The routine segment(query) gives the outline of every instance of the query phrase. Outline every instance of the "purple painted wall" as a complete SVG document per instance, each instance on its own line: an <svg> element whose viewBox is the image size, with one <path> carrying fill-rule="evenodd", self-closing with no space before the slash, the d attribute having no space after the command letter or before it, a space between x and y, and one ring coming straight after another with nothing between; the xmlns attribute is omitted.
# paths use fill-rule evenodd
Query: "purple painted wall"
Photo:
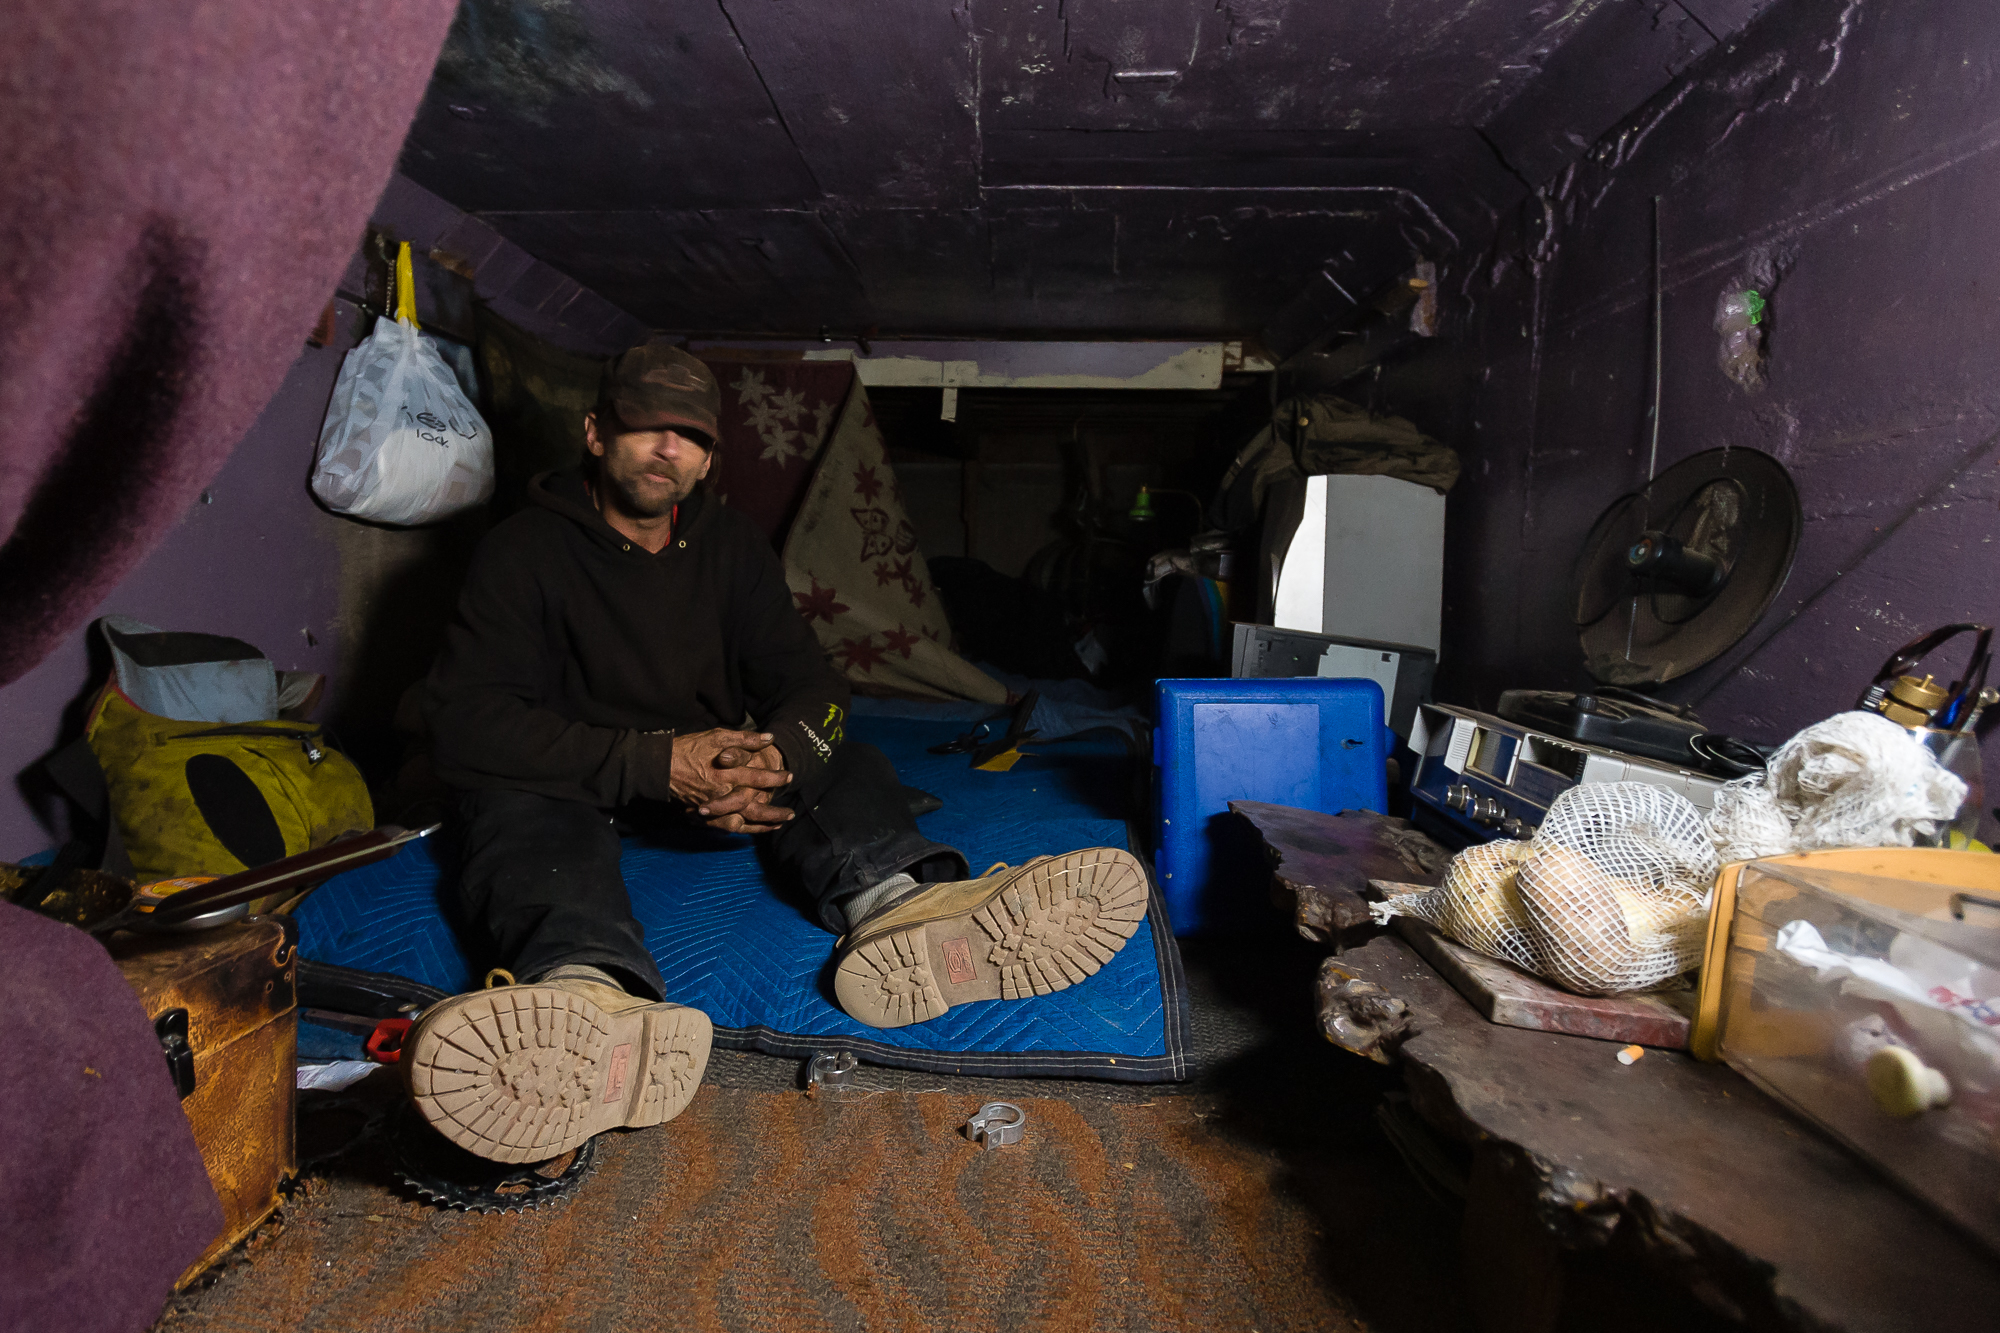
<svg viewBox="0 0 2000 1333"><path fill-rule="evenodd" d="M1659 467L1718 445L1750 446L1780 458L1797 483L1807 521L1792 576L1772 610L1745 641L1716 663L1663 689L1665 696L1697 702L1710 725L1773 741L1848 705L1891 648L1946 621L2000 619L1994 576L2000 511L2000 251L1990 241L2000 206L2000 104L1993 96L2000 10L1986 0L1785 0L1645 107L1519 211L1465 282L1475 340L1456 354L1472 384L1466 482L1451 495L1443 696L1490 707L1501 688L1581 685L1581 654L1568 619L1571 565L1596 514L1647 478L1652 197L1661 196L1666 360ZM1714 309L1725 287L1749 282L1771 296L1766 387L1752 394L1718 369Z"/></svg>
<svg viewBox="0 0 2000 1333"><path fill-rule="evenodd" d="M198 501L177 518L172 533L88 615L122 614L160 626L233 635L260 647L280 668L323 672L332 679L320 721L337 714L347 689L336 668L354 657L342 636L354 628L343 614L343 587L354 601L356 580L376 577L374 571L343 568L343 524L313 503L307 485L315 444L343 357L365 332L371 319L343 298L336 337L327 348L304 347L280 388ZM575 351L598 352L624 347L647 333L630 315L550 268L400 175L392 178L372 216L372 225L411 243L419 256L441 250L471 277L440 280L465 283L497 313L539 336ZM56 838L21 777L81 720L72 707L93 688L86 629L79 629L22 678L0 692L0 860L47 848ZM362 265L357 258L338 286L344 296L360 296ZM418 314L428 319L432 289L422 289ZM375 547L404 535L370 530Z"/></svg>
<svg viewBox="0 0 2000 1333"><path fill-rule="evenodd" d="M237 635L268 653L280 668L329 672L338 654L338 556L330 526L339 522L314 506L305 485L312 449L343 354L338 346L305 349L260 417L198 502L180 516L172 533L90 615L122 614L165 627ZM0 691L0 770L11 782L0 794L0 860L45 848L53 840L11 780L56 744L67 706L91 685L84 630L76 632L20 680Z"/></svg>

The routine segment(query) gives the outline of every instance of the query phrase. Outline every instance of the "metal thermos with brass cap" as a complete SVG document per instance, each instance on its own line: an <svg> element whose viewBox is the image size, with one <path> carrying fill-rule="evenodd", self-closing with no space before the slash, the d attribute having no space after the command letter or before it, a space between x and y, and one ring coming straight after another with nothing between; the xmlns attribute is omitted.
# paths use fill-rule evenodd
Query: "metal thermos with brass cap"
<svg viewBox="0 0 2000 1333"><path fill-rule="evenodd" d="M2000 691L1986 686L1991 627L1967 623L1944 626L1906 644L1889 657L1856 705L1857 709L1876 712L1906 728L1944 767L1966 783L1967 793L1956 818L1932 839L1932 845L1962 847L1974 843L1978 824L1986 806L1980 753L1974 726L1983 709L2000 700ZM1964 632L1978 635L1964 675L1946 685L1927 672L1920 677L1913 673L1923 658L1948 640Z"/></svg>
<svg viewBox="0 0 2000 1333"><path fill-rule="evenodd" d="M1905 727L1930 727L1934 716L1950 697L1950 690L1927 673L1920 680L1910 675L1899 676L1887 687L1877 708L1883 715Z"/></svg>

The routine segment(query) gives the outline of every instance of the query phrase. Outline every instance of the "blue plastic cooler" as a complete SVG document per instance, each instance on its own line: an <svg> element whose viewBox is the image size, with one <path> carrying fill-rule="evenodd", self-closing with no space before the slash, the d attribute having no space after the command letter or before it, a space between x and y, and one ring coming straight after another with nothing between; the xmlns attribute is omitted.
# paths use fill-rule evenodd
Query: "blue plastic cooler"
<svg viewBox="0 0 2000 1333"><path fill-rule="evenodd" d="M1175 934L1188 935L1243 918L1266 901L1258 886L1267 870L1246 829L1226 814L1230 800L1251 800L1337 813L1345 809L1387 810L1384 694L1373 680L1303 677L1252 679L1169 679L1157 681L1158 726L1154 739L1159 815L1156 868Z"/></svg>

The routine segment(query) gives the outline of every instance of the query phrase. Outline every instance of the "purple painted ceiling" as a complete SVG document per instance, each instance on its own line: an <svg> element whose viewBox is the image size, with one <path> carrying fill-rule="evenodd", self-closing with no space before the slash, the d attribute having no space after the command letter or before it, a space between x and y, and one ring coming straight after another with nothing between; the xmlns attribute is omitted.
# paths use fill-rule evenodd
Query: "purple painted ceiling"
<svg viewBox="0 0 2000 1333"><path fill-rule="evenodd" d="M465 0L401 163L407 174L655 326L692 332L1237 336L1267 328L1282 350L1338 320L1348 302L1424 257L1439 257L1489 230L1493 218L1764 7L1768 0L965 0L817 0Z"/></svg>

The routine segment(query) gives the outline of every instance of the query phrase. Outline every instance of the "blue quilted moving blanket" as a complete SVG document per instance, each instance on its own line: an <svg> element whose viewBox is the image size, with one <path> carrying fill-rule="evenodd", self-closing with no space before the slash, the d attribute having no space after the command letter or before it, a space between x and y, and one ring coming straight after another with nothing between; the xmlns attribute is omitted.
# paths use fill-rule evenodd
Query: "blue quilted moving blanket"
<svg viewBox="0 0 2000 1333"><path fill-rule="evenodd" d="M885 1031L859 1025L833 1006L829 965L834 938L813 919L809 904L768 884L750 838L701 833L673 847L628 839L621 868L672 1000L704 1009L716 1025L717 1044L800 1058L819 1050L846 1049L877 1065L988 1076L1068 1076L1140 1082L1188 1079L1190 1037L1180 960L1155 888L1149 920L1119 954L1088 981L1049 996L959 1006L933 1022ZM918 819L926 836L962 849L977 874L991 864L1098 845L1127 847L1135 760L1123 737L1101 732L1033 749L1008 773L974 771L964 755L930 756L923 751L965 729L962 721L870 715L858 712L849 720L849 737L877 745L895 762L903 782L943 797L945 808ZM407 847L396 858L331 879L297 909L302 956L326 963L404 975L452 992L471 988L492 960L449 917L452 846L443 835ZM353 1053L353 1037L307 1023L301 1030L301 1053L324 1057Z"/></svg>

